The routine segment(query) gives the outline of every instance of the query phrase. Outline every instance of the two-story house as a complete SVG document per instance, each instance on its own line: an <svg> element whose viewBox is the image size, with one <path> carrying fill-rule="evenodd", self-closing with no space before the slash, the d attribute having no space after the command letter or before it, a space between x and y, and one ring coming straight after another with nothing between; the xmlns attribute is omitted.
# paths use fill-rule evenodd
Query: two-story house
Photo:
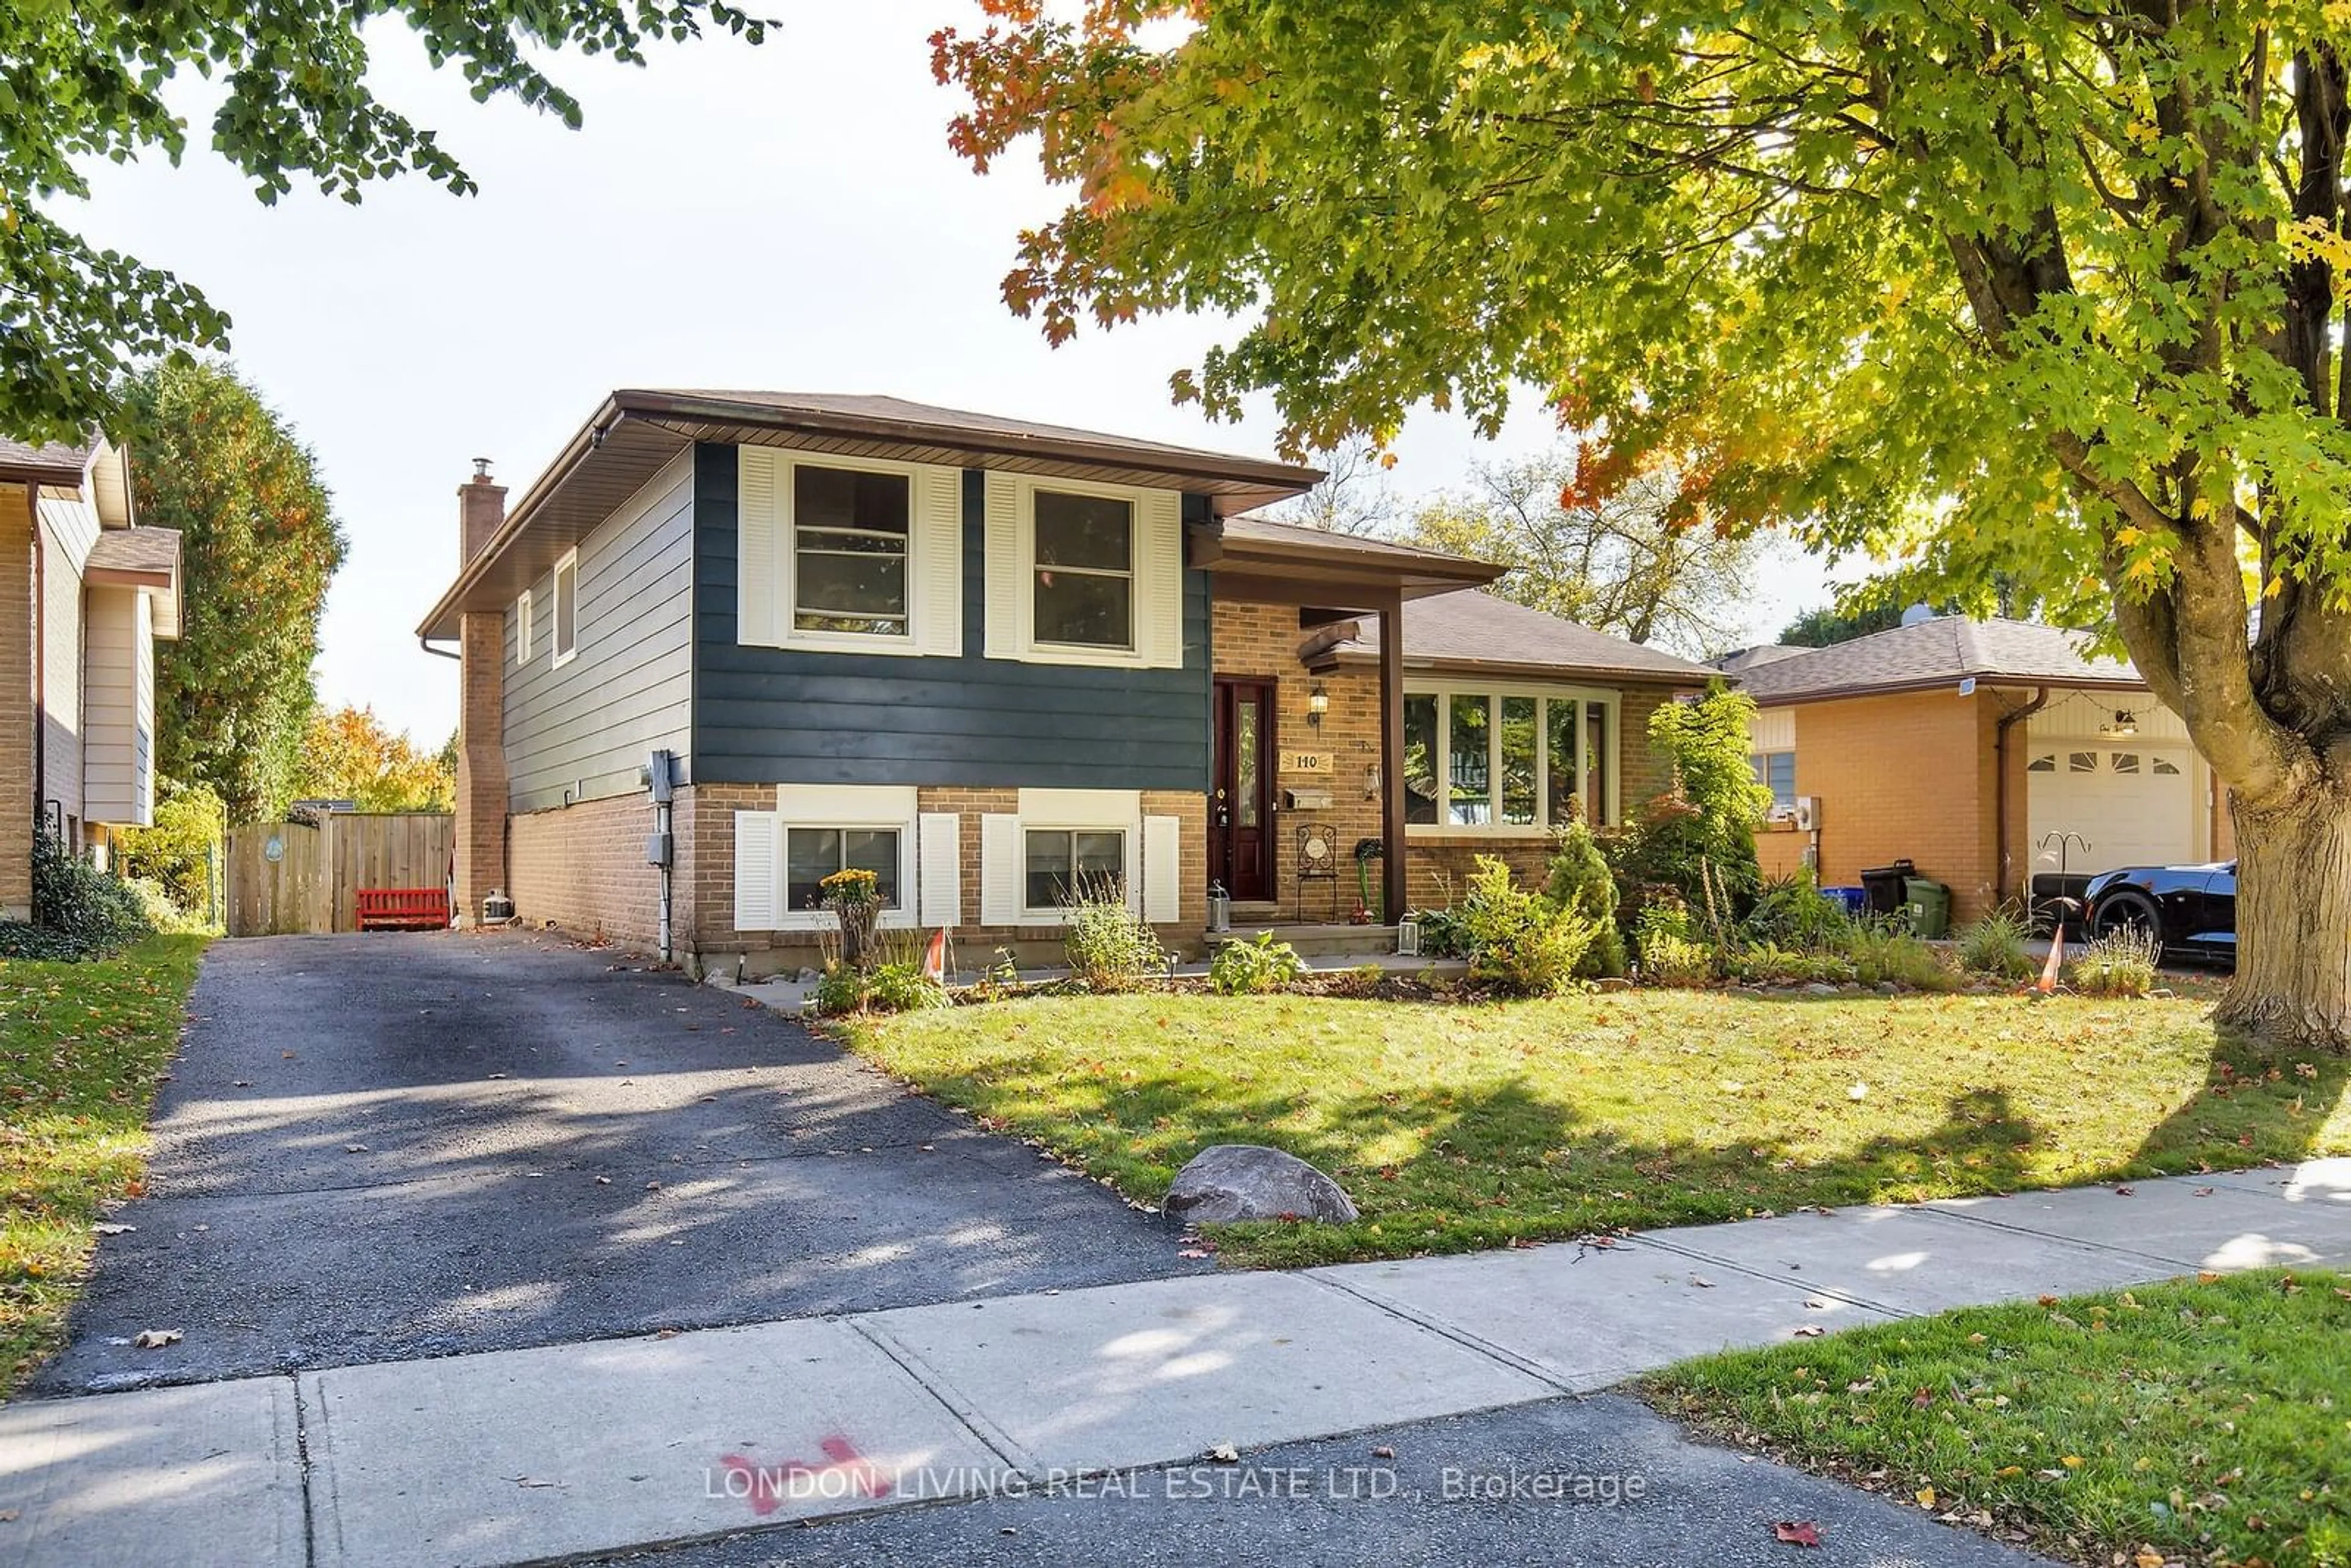
<svg viewBox="0 0 2351 1568"><path fill-rule="evenodd" d="M154 791L155 698L153 642L179 635L181 552L177 531L136 526L127 452L99 438L80 445L29 445L0 438L0 603L10 607L0 618L0 918L23 919L30 914L33 835L44 827L72 852L106 855L122 828L152 825Z"/></svg>
<svg viewBox="0 0 2351 1568"><path fill-rule="evenodd" d="M1646 713L1712 671L1478 593L1499 570L1474 560L1249 517L1319 478L1308 468L867 396L617 391L511 508L485 465L460 491L462 570L419 630L426 643L455 642L463 664L456 901L468 920L501 890L522 919L753 970L806 963L829 916L814 906L822 877L850 866L877 873L893 926L949 929L966 951L1058 940L1063 896L1080 881L1110 882L1178 949L1198 946L1212 883L1234 896L1241 919L1348 917L1359 899L1357 845L1377 840L1366 906L1381 916L1434 897L1483 850L1533 872L1571 811L1605 821L1663 783L1645 740Z"/></svg>

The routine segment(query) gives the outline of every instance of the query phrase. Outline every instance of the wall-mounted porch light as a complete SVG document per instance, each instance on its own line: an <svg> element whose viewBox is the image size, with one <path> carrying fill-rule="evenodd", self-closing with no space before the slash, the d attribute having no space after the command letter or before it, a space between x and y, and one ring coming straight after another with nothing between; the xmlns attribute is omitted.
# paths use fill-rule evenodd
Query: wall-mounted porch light
<svg viewBox="0 0 2351 1568"><path fill-rule="evenodd" d="M1311 689L1307 704L1309 725L1319 729L1329 708L1329 696L1324 687L1319 682Z"/></svg>

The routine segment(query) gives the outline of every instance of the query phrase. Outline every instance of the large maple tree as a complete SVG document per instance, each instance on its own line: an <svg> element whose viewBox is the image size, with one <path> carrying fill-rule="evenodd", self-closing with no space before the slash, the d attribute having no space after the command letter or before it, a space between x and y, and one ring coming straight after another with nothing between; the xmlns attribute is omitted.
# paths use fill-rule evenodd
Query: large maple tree
<svg viewBox="0 0 2351 1568"><path fill-rule="evenodd" d="M1228 313L1234 333L1174 385L1221 414L1270 390L1296 448L1393 434L1416 402L1458 406L1492 426L1515 385L1535 385L1591 440L1578 486L1595 495L1669 459L1697 520L1733 528L1792 518L1819 547L1888 549L1958 591L2001 580L2059 618L2114 635L2231 789L2240 849L2240 966L2221 1017L2280 1040L2351 1043L2351 375L2344 361L2348 5L2342 0L2233 4L1669 0L1640 6L1520 0L1097 0L1074 15L1026 0L991 0L984 29L936 37L935 68L970 96L952 139L982 169L1031 136L1047 174L1075 188L1066 212L1023 237L1006 298L1054 337L1157 311Z"/></svg>

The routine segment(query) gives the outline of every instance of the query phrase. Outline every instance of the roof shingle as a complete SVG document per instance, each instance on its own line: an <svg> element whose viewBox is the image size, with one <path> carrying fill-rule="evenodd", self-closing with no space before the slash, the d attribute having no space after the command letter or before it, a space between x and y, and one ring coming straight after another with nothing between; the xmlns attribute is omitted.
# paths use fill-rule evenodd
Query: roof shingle
<svg viewBox="0 0 2351 1568"><path fill-rule="evenodd" d="M2027 622L1940 615L1796 655L1746 664L1736 671L1737 682L1761 703L1769 705L1870 693L1920 689L1972 678L2060 685L2137 686L2145 685L2129 663L2084 653L2085 634Z"/></svg>

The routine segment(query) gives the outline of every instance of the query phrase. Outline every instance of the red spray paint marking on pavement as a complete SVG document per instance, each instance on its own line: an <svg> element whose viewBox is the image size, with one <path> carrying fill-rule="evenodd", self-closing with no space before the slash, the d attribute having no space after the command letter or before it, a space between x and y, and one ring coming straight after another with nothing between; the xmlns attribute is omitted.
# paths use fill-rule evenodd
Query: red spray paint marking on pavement
<svg viewBox="0 0 2351 1568"><path fill-rule="evenodd" d="M855 1496L876 1499L889 1495L893 1482L871 1462L864 1459L847 1437L836 1434L823 1439L819 1447L830 1463L817 1464L792 1458L772 1467L758 1467L739 1454L724 1455L719 1463L729 1472L745 1478L745 1495L755 1514L765 1517L789 1500L836 1499Z"/></svg>

